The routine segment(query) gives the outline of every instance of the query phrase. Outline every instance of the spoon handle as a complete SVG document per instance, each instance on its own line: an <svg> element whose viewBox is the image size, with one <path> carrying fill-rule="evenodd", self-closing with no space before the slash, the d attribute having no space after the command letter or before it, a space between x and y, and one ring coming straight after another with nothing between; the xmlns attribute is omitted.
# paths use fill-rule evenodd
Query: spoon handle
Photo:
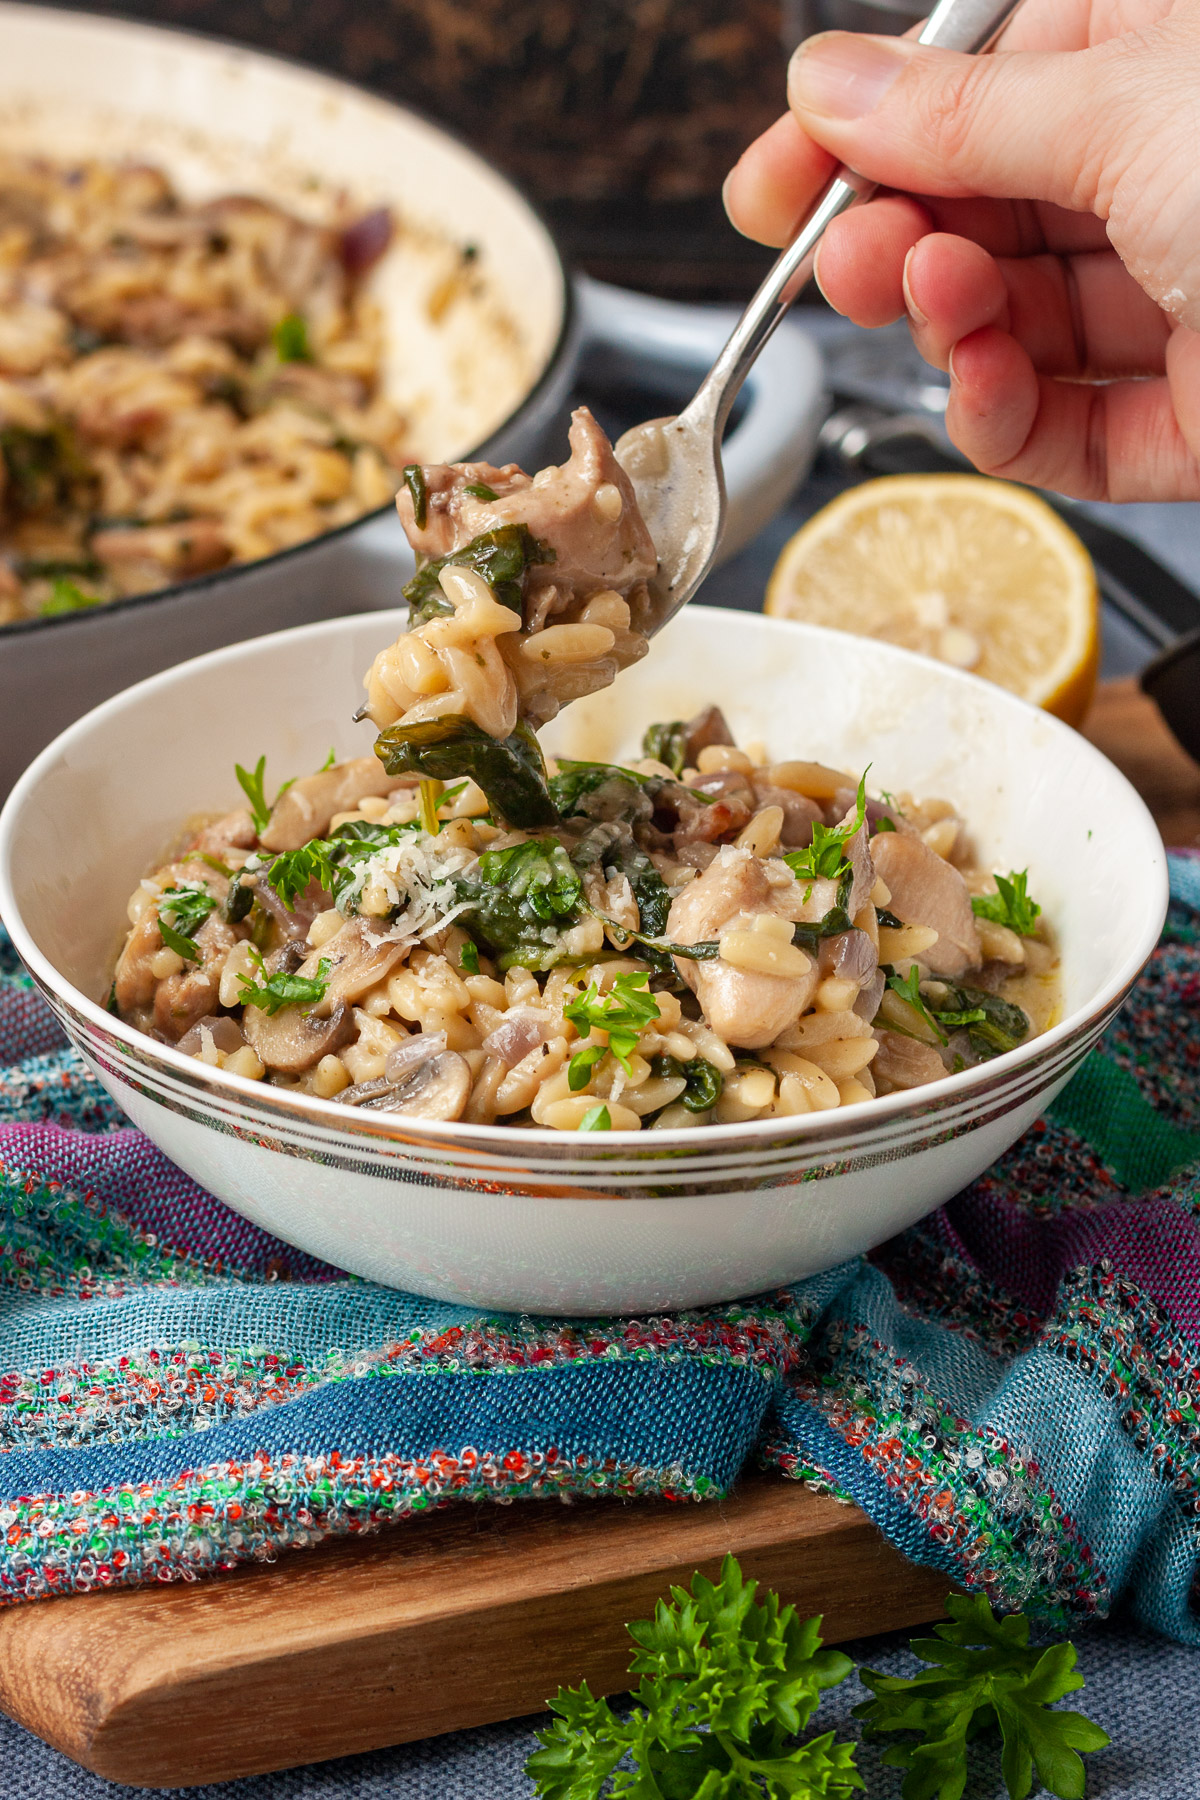
<svg viewBox="0 0 1200 1800"><path fill-rule="evenodd" d="M710 418L718 444L733 403L751 367L790 305L811 276L816 247L831 222L874 191L874 186L844 166L830 181L746 307L728 341L686 411L693 419ZM1021 0L939 0L916 40L921 44L968 53L986 51L1021 4Z"/></svg>

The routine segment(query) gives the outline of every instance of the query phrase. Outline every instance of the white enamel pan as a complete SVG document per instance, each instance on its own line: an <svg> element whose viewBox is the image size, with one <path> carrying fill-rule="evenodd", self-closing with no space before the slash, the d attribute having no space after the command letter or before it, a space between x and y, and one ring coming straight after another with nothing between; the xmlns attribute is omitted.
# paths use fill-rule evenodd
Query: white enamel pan
<svg viewBox="0 0 1200 1800"><path fill-rule="evenodd" d="M131 156L163 167L187 197L250 191L314 215L341 189L364 206L390 205L402 227L371 279L386 316L389 392L411 422L415 454L427 461L477 455L536 467L565 450L566 409L584 356L599 356L682 400L722 343L733 314L652 300L591 282L570 283L547 226L515 187L461 142L408 109L296 64L183 33L56 9L0 3L0 149L36 151L60 159L89 155ZM72 720L131 683L202 652L281 628L396 604L406 571L396 521L388 510L266 559L99 609L0 629L0 797L40 748ZM808 470L822 414L820 356L799 327L782 328L748 381L745 413L730 438L726 462L731 504L724 551L731 554L757 531ZM431 318L430 297L470 247L480 287Z"/></svg>

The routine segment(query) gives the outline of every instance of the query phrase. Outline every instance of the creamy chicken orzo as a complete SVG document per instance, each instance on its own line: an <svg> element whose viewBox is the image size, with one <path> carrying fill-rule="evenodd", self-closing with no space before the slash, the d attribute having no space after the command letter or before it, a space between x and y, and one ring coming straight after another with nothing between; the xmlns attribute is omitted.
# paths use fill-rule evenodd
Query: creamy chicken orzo
<svg viewBox="0 0 1200 1800"><path fill-rule="evenodd" d="M381 210L317 226L265 201L236 194L187 205L156 167L95 161L63 165L0 153L0 624L72 611L269 554L350 521L392 498L404 463L405 423L381 392L381 320L362 279L388 245L392 220Z"/></svg>
<svg viewBox="0 0 1200 1800"><path fill-rule="evenodd" d="M1053 1021L1058 990L1055 942L1022 873L995 874L978 863L967 823L948 802L867 790L867 774L805 759L820 746L737 746L719 708L649 726L638 755L623 764L543 759L532 728L645 652L641 607L656 561L632 489L589 413L574 417L569 463L534 477L481 464L409 471L398 504L419 553L408 629L368 672L365 716L381 729L374 755L329 765L266 796L264 765L236 771L249 805L186 831L172 855L136 888L108 1002L115 1013L200 1060L253 1079L409 1118L593 1131L694 1127L824 1111L919 1086L1012 1049Z"/></svg>

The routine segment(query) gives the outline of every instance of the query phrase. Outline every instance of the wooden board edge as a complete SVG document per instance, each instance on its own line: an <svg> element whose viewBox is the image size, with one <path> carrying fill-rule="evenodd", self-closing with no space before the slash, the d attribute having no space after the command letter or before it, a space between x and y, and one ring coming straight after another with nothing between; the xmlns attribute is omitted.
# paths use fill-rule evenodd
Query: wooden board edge
<svg viewBox="0 0 1200 1800"><path fill-rule="evenodd" d="M36 1688L11 1682L12 1660L0 1664L0 1706L96 1775L134 1787L183 1787L250 1776L539 1712L557 1687L587 1679L595 1692L620 1692L627 1686L630 1648L623 1622L647 1614L671 1582L687 1582L697 1565L715 1576L724 1550L710 1541L709 1555L655 1554L639 1572L593 1584L559 1582L552 1592L514 1595L473 1612L375 1626L363 1608L345 1610L343 1638L294 1651L278 1643L246 1661L232 1644L226 1664L194 1673L187 1666L187 1634L171 1646L171 1664L155 1671L143 1656L137 1680L89 1686L87 1671L101 1647L82 1622L72 1661L55 1673L38 1654ZM825 1610L829 1642L920 1624L942 1615L948 1584L944 1576L906 1562L857 1509L846 1507L832 1527L826 1514L815 1533L782 1530L751 1547L737 1542L743 1519L727 1518L727 1535L748 1574L781 1592L805 1613ZM90 1605L86 1596L45 1607Z"/></svg>

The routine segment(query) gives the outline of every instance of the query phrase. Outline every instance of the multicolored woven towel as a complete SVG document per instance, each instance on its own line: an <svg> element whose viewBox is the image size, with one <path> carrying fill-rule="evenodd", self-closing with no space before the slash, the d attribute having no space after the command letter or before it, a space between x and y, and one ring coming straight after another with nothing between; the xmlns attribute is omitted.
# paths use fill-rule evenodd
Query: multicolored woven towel
<svg viewBox="0 0 1200 1800"><path fill-rule="evenodd" d="M700 1313L638 1320L574 1321L488 1316L373 1286L315 1262L224 1210L125 1124L68 1046L4 944L0 985L0 1596L14 1600L122 1583L175 1580L401 1521L440 1502L652 1493L699 1501L721 1494L751 1458L855 1499L909 1556L1058 1626L1103 1613L1125 1592L1144 1621L1200 1644L1195 1582L1200 1546L1200 859L1174 857L1169 927L1128 1008L1047 1117L977 1183L937 1214L872 1255L782 1292Z"/></svg>

